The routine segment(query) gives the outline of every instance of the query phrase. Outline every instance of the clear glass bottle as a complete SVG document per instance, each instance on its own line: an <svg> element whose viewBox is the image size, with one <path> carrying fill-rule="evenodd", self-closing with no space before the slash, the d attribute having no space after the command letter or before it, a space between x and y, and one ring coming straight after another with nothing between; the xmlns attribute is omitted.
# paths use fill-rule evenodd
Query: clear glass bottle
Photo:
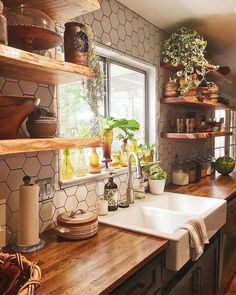
<svg viewBox="0 0 236 295"><path fill-rule="evenodd" d="M84 149L80 148L79 147L77 151L76 168L74 168L75 172L75 175L79 177L86 176L88 173L88 168L86 158L84 153Z"/></svg>
<svg viewBox="0 0 236 295"><path fill-rule="evenodd" d="M99 157L98 155L95 147L93 147L91 151L91 153L89 159L89 173L92 174L97 174L101 173L101 169L99 163Z"/></svg>
<svg viewBox="0 0 236 295"><path fill-rule="evenodd" d="M74 174L74 172L70 157L70 153L69 149L64 149L63 152L63 156L61 172L62 178L64 180L71 180L73 178Z"/></svg>

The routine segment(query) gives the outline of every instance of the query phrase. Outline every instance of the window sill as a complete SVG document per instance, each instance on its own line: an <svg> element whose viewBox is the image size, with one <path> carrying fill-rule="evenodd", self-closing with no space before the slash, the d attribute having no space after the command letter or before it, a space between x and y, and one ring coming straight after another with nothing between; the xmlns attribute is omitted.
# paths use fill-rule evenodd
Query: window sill
<svg viewBox="0 0 236 295"><path fill-rule="evenodd" d="M66 181L59 180L59 185L61 189L77 185L89 183L90 182L102 180L108 178L110 173L112 172L115 173L116 176L128 173L128 167L122 167L124 168L117 169L113 169L107 170L104 168L100 174L90 174L85 176L79 177L74 177L72 180ZM157 163L160 163L160 161L153 161L155 162L145 163L141 163L141 166L144 167ZM136 167L134 164L132 167L132 172L136 172Z"/></svg>

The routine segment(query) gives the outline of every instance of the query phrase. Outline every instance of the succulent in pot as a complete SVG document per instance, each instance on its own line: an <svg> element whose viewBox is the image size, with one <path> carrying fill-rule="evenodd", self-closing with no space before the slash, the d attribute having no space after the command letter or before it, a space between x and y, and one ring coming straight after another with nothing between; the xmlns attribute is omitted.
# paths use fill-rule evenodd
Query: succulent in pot
<svg viewBox="0 0 236 295"><path fill-rule="evenodd" d="M50 112L45 109L41 107L37 107L34 112L31 113L28 117L26 124L27 131L29 132L31 138L50 138L55 137L57 129L57 119L54 113Z"/></svg>
<svg viewBox="0 0 236 295"><path fill-rule="evenodd" d="M167 176L167 173L162 169L158 163L151 165L148 171L148 177L150 190L152 194L158 195L163 194L166 180Z"/></svg>
<svg viewBox="0 0 236 295"><path fill-rule="evenodd" d="M166 40L165 40L162 54L164 63L170 63L174 67L178 68L177 77L183 77L186 79L186 83L179 86L178 90L184 95L189 89L194 88L199 85L209 71L218 69L218 66L210 65L205 56L205 51L207 43L199 33L195 30L186 28L187 27L181 27ZM197 74L197 80L196 78L193 74Z"/></svg>

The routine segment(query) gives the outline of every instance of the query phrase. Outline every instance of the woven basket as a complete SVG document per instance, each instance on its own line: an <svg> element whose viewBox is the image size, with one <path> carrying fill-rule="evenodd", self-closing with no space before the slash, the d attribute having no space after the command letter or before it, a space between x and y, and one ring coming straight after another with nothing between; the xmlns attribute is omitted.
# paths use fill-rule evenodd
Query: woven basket
<svg viewBox="0 0 236 295"><path fill-rule="evenodd" d="M21 282L21 281L17 284L18 288L19 289L15 290L14 294L21 295L33 295L35 290L36 289L40 286L41 272L40 268L38 267L36 263L28 261L25 257L20 254L12 254L0 253L0 265L8 264L15 267L19 268L21 275L23 275L25 279L25 280ZM10 289L7 294L13 294Z"/></svg>

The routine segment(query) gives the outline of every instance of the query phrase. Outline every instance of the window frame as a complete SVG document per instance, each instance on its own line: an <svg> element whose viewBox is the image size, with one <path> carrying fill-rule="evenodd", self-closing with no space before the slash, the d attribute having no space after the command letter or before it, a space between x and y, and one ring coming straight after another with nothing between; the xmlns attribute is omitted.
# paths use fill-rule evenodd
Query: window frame
<svg viewBox="0 0 236 295"><path fill-rule="evenodd" d="M106 80L106 88L104 102L104 112L105 116L111 115L110 114L110 103L111 103L110 99L110 95L111 91L110 92L111 80L111 66L112 64L116 65L144 74L145 81L144 84L145 89L144 96L144 141L145 145L150 143L149 138L149 121L146 119L149 118L149 98L148 83L147 72L144 70L135 67L120 61L115 60L104 56L100 56L104 61L105 59L105 71L107 79Z"/></svg>

